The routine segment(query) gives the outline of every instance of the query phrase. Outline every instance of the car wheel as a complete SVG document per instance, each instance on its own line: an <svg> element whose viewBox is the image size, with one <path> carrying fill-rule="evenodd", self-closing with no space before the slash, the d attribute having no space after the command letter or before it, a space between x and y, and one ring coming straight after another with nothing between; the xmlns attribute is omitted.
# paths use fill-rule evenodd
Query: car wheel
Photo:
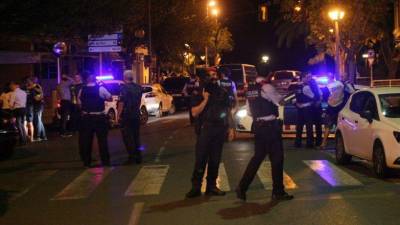
<svg viewBox="0 0 400 225"><path fill-rule="evenodd" d="M343 165L350 163L352 156L346 153L344 141L342 135L339 133L337 133L336 136L336 148L335 152L336 160L337 163Z"/></svg>
<svg viewBox="0 0 400 225"><path fill-rule="evenodd" d="M146 108L147 107L142 106L144 107L141 107L140 112L140 122L142 125L147 123L149 116L148 112Z"/></svg>
<svg viewBox="0 0 400 225"><path fill-rule="evenodd" d="M175 113L176 111L176 107L174 103L171 103L171 107L168 113L171 115Z"/></svg>
<svg viewBox="0 0 400 225"><path fill-rule="evenodd" d="M110 125L112 128L116 127L118 123L116 119L116 114L114 110L112 109L110 109L107 114L108 116L108 120L109 118Z"/></svg>
<svg viewBox="0 0 400 225"><path fill-rule="evenodd" d="M386 163L385 152L384 154L384 149L381 143L377 142L379 143L375 144L373 152L373 168L376 175L380 178L384 178L387 176L388 170Z"/></svg>
<svg viewBox="0 0 400 225"><path fill-rule="evenodd" d="M162 106L161 102L159 106L159 107L156 113L155 112L155 116L158 118L161 118L163 115Z"/></svg>

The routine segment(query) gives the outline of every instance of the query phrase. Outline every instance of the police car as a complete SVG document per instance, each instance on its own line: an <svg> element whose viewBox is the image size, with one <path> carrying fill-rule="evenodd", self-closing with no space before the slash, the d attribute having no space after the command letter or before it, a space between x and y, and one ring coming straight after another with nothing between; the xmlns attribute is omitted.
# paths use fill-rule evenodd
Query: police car
<svg viewBox="0 0 400 225"><path fill-rule="evenodd" d="M169 95L160 84L155 84L151 85L142 85L143 88L144 104L146 107L148 113L157 117L161 117L165 114L171 114L175 113L176 109L173 100L173 96Z"/></svg>
<svg viewBox="0 0 400 225"><path fill-rule="evenodd" d="M282 119L284 125L282 130L286 133L295 133L295 128L297 113L296 103L296 99L294 94L288 94L284 99L285 104L283 106L279 106L279 119ZM236 127L236 131L241 132L251 132L251 127L253 120L251 116L249 115L248 110L246 106L242 106L235 114Z"/></svg>
<svg viewBox="0 0 400 225"><path fill-rule="evenodd" d="M110 120L111 125L113 126L117 126L119 120L118 115L117 106L121 89L122 85L123 87L124 82L120 80L108 79L104 78L104 75L102 78L98 77L99 83L100 83L111 93L112 97L112 101L110 102L106 101L105 104L105 111L107 114ZM145 103L144 95L142 95L141 106L140 105L141 117L141 124L146 124L148 120L149 115Z"/></svg>
<svg viewBox="0 0 400 225"><path fill-rule="evenodd" d="M376 88L369 88L361 90L353 94L343 110L339 114L338 123L338 127L336 135L336 159L339 164L346 164L351 161L352 155L372 162L374 171L378 177L384 177L387 173L389 168L400 168L400 87L378 87Z"/></svg>

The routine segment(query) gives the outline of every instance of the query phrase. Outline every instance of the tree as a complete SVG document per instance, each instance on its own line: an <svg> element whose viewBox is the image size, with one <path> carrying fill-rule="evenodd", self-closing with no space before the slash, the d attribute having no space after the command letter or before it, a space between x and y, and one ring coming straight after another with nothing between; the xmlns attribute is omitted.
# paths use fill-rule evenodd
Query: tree
<svg viewBox="0 0 400 225"><path fill-rule="evenodd" d="M350 63L355 63L354 58L368 41L372 41L376 43L382 42L384 44L391 39L391 28L388 19L393 18L391 15L392 0L345 0L341 2L340 7L344 10L346 14L344 18L340 23L341 41L341 50L342 48L341 60ZM286 0L280 0L282 18L278 28L278 36L281 44L283 43L290 44L293 39L304 35L306 43L310 45L315 46L325 54L335 55L334 45L335 39L330 30L334 28L333 23L328 17L328 11L335 6L336 1L330 0L321 0L317 1L307 0L296 1ZM389 68L393 68L389 73L392 78L395 74L397 69L393 66L389 66L393 61L389 59L394 51L385 51L382 48L381 52L387 59L385 61Z"/></svg>

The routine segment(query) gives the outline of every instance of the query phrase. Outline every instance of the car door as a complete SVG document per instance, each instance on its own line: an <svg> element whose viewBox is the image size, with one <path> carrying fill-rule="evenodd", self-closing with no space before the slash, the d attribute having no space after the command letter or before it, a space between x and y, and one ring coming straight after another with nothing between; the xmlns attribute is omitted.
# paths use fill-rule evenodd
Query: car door
<svg viewBox="0 0 400 225"><path fill-rule="evenodd" d="M367 119L360 117L357 127L356 136L357 140L357 144L359 147L357 152L360 157L368 160L372 160L373 142L374 142L373 137L373 132L379 121L379 115L377 106L377 102L375 96L371 93L367 92L365 98L362 112L369 111L373 114L373 119L371 124Z"/></svg>
<svg viewBox="0 0 400 225"><path fill-rule="evenodd" d="M350 103L349 108L346 108L340 112L339 116L339 120L341 120L342 127L341 131L343 136L347 152L353 155L357 155L357 152L359 152L359 146L356 141L358 136L357 131L358 122L361 120L360 114L362 110L366 94L365 92L360 92L353 95Z"/></svg>

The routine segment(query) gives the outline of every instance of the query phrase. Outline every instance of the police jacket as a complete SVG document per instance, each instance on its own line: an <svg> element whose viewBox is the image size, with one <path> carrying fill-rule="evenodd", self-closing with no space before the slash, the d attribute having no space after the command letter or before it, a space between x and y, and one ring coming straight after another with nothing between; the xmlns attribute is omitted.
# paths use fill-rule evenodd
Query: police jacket
<svg viewBox="0 0 400 225"><path fill-rule="evenodd" d="M302 108L306 107L311 106L314 100L313 98L309 96L305 93L305 89L308 87L310 89L308 85L300 84L296 90L295 94L296 98L296 103L297 107Z"/></svg>
<svg viewBox="0 0 400 225"><path fill-rule="evenodd" d="M235 94L235 90L236 88L234 83L231 79L227 78L219 80L219 83L220 87L224 88L228 94L232 101L232 98L233 100Z"/></svg>
<svg viewBox="0 0 400 225"><path fill-rule="evenodd" d="M246 93L246 97L248 101L250 110L252 116L254 121L258 118L265 117L273 115L277 117L279 116L278 106L273 103L273 102L263 98L261 93L262 91L262 84L257 83L255 84L250 84Z"/></svg>
<svg viewBox="0 0 400 225"><path fill-rule="evenodd" d="M83 111L87 113L94 113L103 112L105 109L105 104L104 99L100 97L100 88L99 84L94 86L83 86L81 92L80 98L82 110Z"/></svg>

